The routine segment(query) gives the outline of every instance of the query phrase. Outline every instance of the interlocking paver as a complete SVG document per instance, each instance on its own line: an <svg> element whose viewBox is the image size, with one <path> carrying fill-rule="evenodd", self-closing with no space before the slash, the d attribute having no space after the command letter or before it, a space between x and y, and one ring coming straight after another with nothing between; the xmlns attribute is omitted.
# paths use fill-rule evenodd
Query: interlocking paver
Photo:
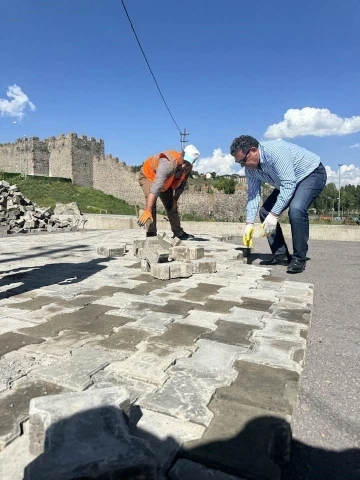
<svg viewBox="0 0 360 480"><path fill-rule="evenodd" d="M17 350L28 345L35 344L39 344L45 341L41 338L34 337L29 335L26 335L19 333L8 332L0 335L0 357L12 351Z"/></svg>

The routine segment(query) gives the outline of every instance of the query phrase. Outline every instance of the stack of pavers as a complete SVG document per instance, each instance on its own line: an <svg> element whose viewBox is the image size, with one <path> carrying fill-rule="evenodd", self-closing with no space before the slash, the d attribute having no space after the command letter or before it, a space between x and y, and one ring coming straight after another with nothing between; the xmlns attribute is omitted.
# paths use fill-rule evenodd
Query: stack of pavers
<svg viewBox="0 0 360 480"><path fill-rule="evenodd" d="M9 475L10 468L25 466L25 480L125 479L130 480L280 480L281 464L289 458L291 436L290 421L296 401L299 378L304 360L307 330L310 322L313 290L311 285L288 281L272 276L270 269L244 264L242 257L230 244L209 237L206 250L196 242L180 242L164 235L140 241L133 232L103 232L98 252L107 266L75 285L51 285L50 289L33 291L30 296L2 304L4 329L10 321L16 331L0 335L0 346L3 352L0 365L7 383L0 395L0 412L5 412L0 425L0 471L3 480L23 480L19 475ZM70 241L87 242L75 232ZM85 260L73 255L70 264ZM88 252L88 261L83 268L94 260ZM24 321L29 322L25 328L18 325Z"/></svg>
<svg viewBox="0 0 360 480"><path fill-rule="evenodd" d="M22 234L45 231L51 232L54 231L72 231L77 229L71 220L60 220L55 217L53 208L41 208L34 204L19 191L17 185L11 185L5 181L0 181L0 234Z"/></svg>

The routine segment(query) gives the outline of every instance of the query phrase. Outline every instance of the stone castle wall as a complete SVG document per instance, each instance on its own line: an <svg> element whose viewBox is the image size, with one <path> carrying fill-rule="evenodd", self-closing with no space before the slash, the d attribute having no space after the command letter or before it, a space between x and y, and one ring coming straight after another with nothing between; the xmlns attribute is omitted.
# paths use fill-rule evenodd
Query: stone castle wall
<svg viewBox="0 0 360 480"><path fill-rule="evenodd" d="M138 172L133 172L131 168L117 158L104 154L104 141L71 133L67 135L61 135L44 140L35 137L19 139L14 144L0 144L0 170L7 172L15 172L55 177L71 178L74 185L90 187L97 189L121 199L132 205L139 205L142 209L145 204L143 193L138 183ZM206 187L200 191L186 190L180 198L179 204L181 213L186 213L217 220L230 221L237 221L245 214L246 194L246 186L242 185L232 196L222 192L208 193ZM162 202L158 200L158 209L163 210Z"/></svg>

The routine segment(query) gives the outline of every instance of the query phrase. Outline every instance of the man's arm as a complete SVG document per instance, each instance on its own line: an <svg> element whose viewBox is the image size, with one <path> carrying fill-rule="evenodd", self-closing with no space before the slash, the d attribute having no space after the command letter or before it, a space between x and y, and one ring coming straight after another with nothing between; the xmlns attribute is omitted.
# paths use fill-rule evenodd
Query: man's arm
<svg viewBox="0 0 360 480"><path fill-rule="evenodd" d="M296 181L296 177L290 151L288 148L282 148L273 154L272 155L272 160L274 169L280 181L280 192L274 205L270 213L278 217L287 207L295 191L297 183Z"/></svg>
<svg viewBox="0 0 360 480"><path fill-rule="evenodd" d="M156 173L155 179L151 187L149 195L148 195L145 209L151 211L162 188L166 180L171 174L171 168L170 164L168 160L164 158L160 158L158 167Z"/></svg>
<svg viewBox="0 0 360 480"><path fill-rule="evenodd" d="M258 211L261 195L261 181L258 179L253 177L250 172L247 176L248 184L248 196L246 210L246 223L254 223Z"/></svg>

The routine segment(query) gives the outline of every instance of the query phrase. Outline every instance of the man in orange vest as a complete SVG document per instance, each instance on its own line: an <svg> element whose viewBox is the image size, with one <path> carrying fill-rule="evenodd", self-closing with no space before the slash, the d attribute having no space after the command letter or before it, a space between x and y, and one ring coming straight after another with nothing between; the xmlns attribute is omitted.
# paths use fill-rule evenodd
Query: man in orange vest
<svg viewBox="0 0 360 480"><path fill-rule="evenodd" d="M177 204L178 200L184 189L188 178L193 168L193 164L201 153L192 145L188 145L182 152L171 150L164 151L145 160L141 168L139 175L139 183L143 190L145 196L146 202L145 210L139 218L138 225L142 226L146 225L147 228L146 237L157 236L156 217L156 201L159 196L165 208L174 236L182 240L194 239L194 236L186 233L181 227Z"/></svg>

